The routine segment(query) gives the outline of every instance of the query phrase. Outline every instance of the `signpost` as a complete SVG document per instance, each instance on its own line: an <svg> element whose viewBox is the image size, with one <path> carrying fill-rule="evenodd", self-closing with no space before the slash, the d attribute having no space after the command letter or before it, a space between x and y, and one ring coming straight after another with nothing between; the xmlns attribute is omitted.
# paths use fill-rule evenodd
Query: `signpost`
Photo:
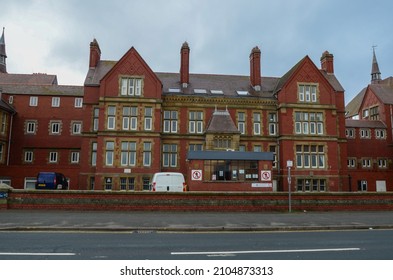
<svg viewBox="0 0 393 280"><path fill-rule="evenodd" d="M288 201L289 208L289 212L291 212L291 168L293 165L293 161L289 160L287 160L288 176L288 197L289 203Z"/></svg>

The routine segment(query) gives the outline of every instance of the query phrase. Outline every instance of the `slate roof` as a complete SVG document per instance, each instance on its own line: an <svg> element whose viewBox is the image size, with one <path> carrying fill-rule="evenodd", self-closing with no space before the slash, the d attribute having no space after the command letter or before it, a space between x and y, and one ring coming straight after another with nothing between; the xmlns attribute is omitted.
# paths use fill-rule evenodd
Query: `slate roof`
<svg viewBox="0 0 393 280"><path fill-rule="evenodd" d="M212 116L208 124L206 129L206 133L225 133L236 134L240 134L239 130L238 129L232 119L228 111L215 111Z"/></svg>
<svg viewBox="0 0 393 280"><path fill-rule="evenodd" d="M98 63L97 67L89 69L86 77L85 80L84 84L88 86L98 86L100 85L100 81L113 67L117 62L117 61L100 60Z"/></svg>
<svg viewBox="0 0 393 280"><path fill-rule="evenodd" d="M393 104L393 85L378 83L380 84L372 84L369 86L372 91L378 96L382 103L387 104Z"/></svg>
<svg viewBox="0 0 393 280"><path fill-rule="evenodd" d="M271 152L251 152L229 151L189 151L187 157L188 160L265 160L274 161L274 154Z"/></svg>
<svg viewBox="0 0 393 280"><path fill-rule="evenodd" d="M28 84L8 85L0 85L1 88L4 93L10 94L43 95L69 96L78 96L82 97L84 95L84 91L83 86L76 86L54 85L32 85Z"/></svg>
<svg viewBox="0 0 393 280"><path fill-rule="evenodd" d="M0 73L0 84L15 85L21 84L34 85L56 85L58 84L56 75L44 74L40 73L28 74L18 74Z"/></svg>
<svg viewBox="0 0 393 280"><path fill-rule="evenodd" d="M222 96L233 97L237 97L242 98L246 96L260 98L275 99L275 95L282 87L303 62L306 59L310 59L307 55L301 60L282 77L261 77L261 90L256 92L250 84L250 77L247 75L229 75L207 74L189 74L189 83L187 88L183 88L180 83L180 73L154 72L162 83L164 95L175 95L184 94L210 96L218 96L218 92L214 93L211 91L222 91ZM101 80L113 67L118 61L100 60L97 66L89 69L84 82L85 86L99 86ZM322 74L336 91L345 91L334 74L328 74L323 70L319 70ZM238 91L248 92L247 95L238 94Z"/></svg>
<svg viewBox="0 0 393 280"><path fill-rule="evenodd" d="M383 104L393 104L393 77L389 77L377 83L371 84L364 88L347 104L346 109L347 113L347 117L351 117L358 114L365 95L367 90L371 90L380 100Z"/></svg>
<svg viewBox="0 0 393 280"><path fill-rule="evenodd" d="M367 88L368 87L364 88L347 104L345 109L346 111L346 117L352 117L356 115L358 115L360 107L367 89Z"/></svg>
<svg viewBox="0 0 393 280"><path fill-rule="evenodd" d="M346 127L355 128L384 128L388 127L381 121L375 120L360 120L346 119L345 121L345 125Z"/></svg>
<svg viewBox="0 0 393 280"><path fill-rule="evenodd" d="M163 84L163 90L164 94L185 94L215 96L220 95L216 93L212 93L212 91L222 91L222 95L230 97L245 97L238 94L238 91L248 91L248 97L273 98L273 93L279 78L269 77L262 77L262 82L261 91L255 91L251 86L249 76L233 75L202 74L189 74L189 83L187 88L182 88L180 84L179 73L163 73L157 72L156 74ZM170 92L170 89L179 89L179 93ZM196 93L195 90L206 90L206 93Z"/></svg>
<svg viewBox="0 0 393 280"><path fill-rule="evenodd" d="M180 73L154 72L163 84L163 90L164 94L185 94L215 96L219 96L211 91L222 91L224 96L237 97L243 97L236 92L239 91L249 91L247 96L254 97L273 98L273 92L279 79L280 78L268 77L262 77L262 87L261 91L255 91L250 85L249 76L233 75L201 74L189 74L189 84L187 88L183 88L180 84ZM88 86L99 86L101 80L112 68L118 61L114 61L100 60L96 68L90 68L87 74L84 84ZM194 90L206 90L206 93L199 93ZM171 92L171 89L176 89L180 92Z"/></svg>

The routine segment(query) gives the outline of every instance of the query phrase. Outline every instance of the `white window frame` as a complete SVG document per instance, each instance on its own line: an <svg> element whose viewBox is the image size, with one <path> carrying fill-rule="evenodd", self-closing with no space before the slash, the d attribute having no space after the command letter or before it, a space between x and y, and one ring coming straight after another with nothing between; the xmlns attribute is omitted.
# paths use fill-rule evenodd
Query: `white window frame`
<svg viewBox="0 0 393 280"><path fill-rule="evenodd" d="M373 159L367 158L363 158L362 161L362 168L371 168L372 160Z"/></svg>
<svg viewBox="0 0 393 280"><path fill-rule="evenodd" d="M163 132L166 133L177 133L178 131L178 127L177 129L179 115L178 111L174 110L166 110L162 113L164 113L163 120ZM168 115L169 113L169 117Z"/></svg>
<svg viewBox="0 0 393 280"><path fill-rule="evenodd" d="M178 148L176 144L163 144L163 149L162 153L163 157L163 167L177 167L177 161L178 155L177 157L178 149Z"/></svg>
<svg viewBox="0 0 393 280"><path fill-rule="evenodd" d="M29 106L33 107L37 107L38 105L38 96L30 96L29 105Z"/></svg>
<svg viewBox="0 0 393 280"><path fill-rule="evenodd" d="M37 121L26 121L26 134L35 134L37 129Z"/></svg>
<svg viewBox="0 0 393 280"><path fill-rule="evenodd" d="M59 121L51 121L50 124L50 134L53 135L60 135L61 133L62 128L61 127L61 122Z"/></svg>
<svg viewBox="0 0 393 280"><path fill-rule="evenodd" d="M379 158L378 161L378 168L385 169L387 168L387 164L388 160L385 158Z"/></svg>
<svg viewBox="0 0 393 280"><path fill-rule="evenodd" d="M144 112L144 130L147 131L151 131L153 129L152 126L153 112L153 108L151 107L145 107Z"/></svg>
<svg viewBox="0 0 393 280"><path fill-rule="evenodd" d="M147 167L151 166L152 160L152 143L150 142L144 142L143 145L143 166Z"/></svg>
<svg viewBox="0 0 393 280"><path fill-rule="evenodd" d="M376 139L385 139L386 137L386 130L384 129L376 129L375 131Z"/></svg>
<svg viewBox="0 0 393 280"><path fill-rule="evenodd" d="M115 130L116 126L116 106L108 106L107 113L107 129L110 130ZM113 113L113 115L111 111L112 109L114 110Z"/></svg>
<svg viewBox="0 0 393 280"><path fill-rule="evenodd" d="M114 164L114 160L115 142L113 141L106 141L105 144L105 165L108 166L113 166Z"/></svg>
<svg viewBox="0 0 393 280"><path fill-rule="evenodd" d="M83 98L77 97L75 98L74 107L77 108L82 108L83 106Z"/></svg>
<svg viewBox="0 0 393 280"><path fill-rule="evenodd" d="M268 113L269 119L269 135L276 135L277 133L277 114L275 113Z"/></svg>
<svg viewBox="0 0 393 280"><path fill-rule="evenodd" d="M242 111L237 113L238 121L238 129L241 134L244 135L246 134L246 112L245 112Z"/></svg>
<svg viewBox="0 0 393 280"><path fill-rule="evenodd" d="M136 154L137 146L135 141L122 141L121 144L121 157L120 162L121 160L121 166L136 166Z"/></svg>
<svg viewBox="0 0 393 280"><path fill-rule="evenodd" d="M350 168L356 168L356 159L354 158L348 158L347 161L347 167Z"/></svg>
<svg viewBox="0 0 393 280"><path fill-rule="evenodd" d="M58 163L58 152L54 152L53 151L49 152L49 163Z"/></svg>
<svg viewBox="0 0 393 280"><path fill-rule="evenodd" d="M80 135L82 132L82 123L80 122L72 122L72 134L75 135Z"/></svg>
<svg viewBox="0 0 393 280"><path fill-rule="evenodd" d="M60 101L61 103L60 97L52 97L52 107L60 107Z"/></svg>
<svg viewBox="0 0 393 280"><path fill-rule="evenodd" d="M261 135L261 113L259 112L253 112L253 134L256 135Z"/></svg>
<svg viewBox="0 0 393 280"><path fill-rule="evenodd" d="M35 189L35 185L37 181L37 178L35 177L25 177L24 180L24 189Z"/></svg>
<svg viewBox="0 0 393 280"><path fill-rule="evenodd" d="M94 132L98 131L99 125L99 108L94 108L93 111L93 130Z"/></svg>
<svg viewBox="0 0 393 280"><path fill-rule="evenodd" d="M142 94L142 78L132 77L123 77L122 79L121 77L121 82L120 95L123 96L141 96Z"/></svg>
<svg viewBox="0 0 393 280"><path fill-rule="evenodd" d="M353 128L349 128L347 129L346 130L346 136L347 138L351 138L351 139L355 138L355 133Z"/></svg>
<svg viewBox="0 0 393 280"><path fill-rule="evenodd" d="M189 125L188 127L189 133L195 134L199 134L203 133L203 112L201 111L190 111L189 114Z"/></svg>
<svg viewBox="0 0 393 280"><path fill-rule="evenodd" d="M25 151L24 156L24 162L27 163L32 163L34 159L34 152L32 151Z"/></svg>
<svg viewBox="0 0 393 280"><path fill-rule="evenodd" d="M78 151L72 151L71 153L70 160L71 164L78 164L80 161L80 152Z"/></svg>
<svg viewBox="0 0 393 280"><path fill-rule="evenodd" d="M296 167L298 168L311 169L324 169L326 165L326 150L324 145L300 145L296 145ZM300 152L298 149L298 146L302 147L301 148ZM315 151L313 151L313 147L315 147Z"/></svg>
<svg viewBox="0 0 393 280"><path fill-rule="evenodd" d="M370 131L370 129L366 129L362 128L364 129L360 129L360 138L367 139L369 139L371 134Z"/></svg>
<svg viewBox="0 0 393 280"><path fill-rule="evenodd" d="M310 84L304 83L306 84L299 84L298 87L298 100L299 102L310 103L317 103L318 99L317 88L318 90L318 85L314 84Z"/></svg>
<svg viewBox="0 0 393 280"><path fill-rule="evenodd" d="M92 151L91 154L91 166L96 166L97 164L97 142L92 142L91 151Z"/></svg>

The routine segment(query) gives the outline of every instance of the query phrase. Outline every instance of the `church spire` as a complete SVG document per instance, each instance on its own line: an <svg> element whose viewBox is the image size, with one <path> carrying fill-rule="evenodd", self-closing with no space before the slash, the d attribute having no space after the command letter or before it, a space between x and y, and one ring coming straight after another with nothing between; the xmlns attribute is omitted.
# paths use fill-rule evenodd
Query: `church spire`
<svg viewBox="0 0 393 280"><path fill-rule="evenodd" d="M7 55L6 57L5 43L4 32L5 28L3 26L3 31L1 36L0 39L0 73L7 73L6 68L6 61Z"/></svg>
<svg viewBox="0 0 393 280"><path fill-rule="evenodd" d="M372 63L371 78L371 82L372 84L379 83L381 80L381 73L379 69L378 63L376 58L375 51L376 46L373 46L373 59Z"/></svg>

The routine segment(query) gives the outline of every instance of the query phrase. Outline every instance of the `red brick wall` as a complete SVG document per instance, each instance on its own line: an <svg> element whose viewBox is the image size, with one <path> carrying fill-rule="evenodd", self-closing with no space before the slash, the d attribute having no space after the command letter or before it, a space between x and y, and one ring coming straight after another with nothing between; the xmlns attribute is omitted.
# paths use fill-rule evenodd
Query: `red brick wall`
<svg viewBox="0 0 393 280"><path fill-rule="evenodd" d="M190 193L115 192L63 191L33 191L13 190L9 192L7 209L37 209L48 210L52 209L73 210L95 210L160 211L288 211L288 195L284 193L206 193L202 192ZM305 194L293 193L292 198L292 211L378 211L393 210L393 194L389 193L343 193Z"/></svg>

